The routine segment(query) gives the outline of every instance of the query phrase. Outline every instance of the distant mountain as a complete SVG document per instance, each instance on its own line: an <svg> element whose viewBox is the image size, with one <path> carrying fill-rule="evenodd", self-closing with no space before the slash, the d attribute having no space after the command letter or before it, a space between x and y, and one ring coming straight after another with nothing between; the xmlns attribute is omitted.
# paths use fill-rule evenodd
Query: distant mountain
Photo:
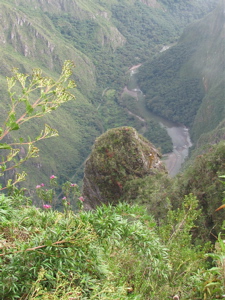
<svg viewBox="0 0 225 300"><path fill-rule="evenodd" d="M125 72L134 64L143 62L169 43L176 41L182 30L189 23L203 16L215 6L216 0L201 1L193 0L186 2L146 0L132 1L125 0L121 1L62 0L43 1L39 0L0 0L0 25L1 29L0 40L1 65L0 70L0 90L2 95L0 105L0 119L3 120L7 110L7 97L5 76L10 76L12 67L17 67L22 72L30 73L33 68L42 68L45 74L55 77L59 74L64 60L69 59L74 61L76 65L73 76L77 84L76 101L64 106L44 120L39 120L27 125L18 135L33 135L41 129L45 121L59 130L60 137L40 144L41 152L40 158L29 163L24 167L29 173L29 185L34 186L39 182L45 181L50 174L60 175L61 181L74 176L78 181L82 173L82 164L90 152L95 138L109 128L126 125L140 128L140 121L128 115L126 110L119 103L119 93L126 80Z"/></svg>
<svg viewBox="0 0 225 300"><path fill-rule="evenodd" d="M140 70L140 74L139 81L141 88L146 95L146 100L148 108L157 114L191 127L192 140L196 141L203 134L215 129L225 117L225 12L225 1L223 0L218 3L217 8L212 12L201 20L190 25L184 32L182 36L176 45L165 51L143 66Z"/></svg>

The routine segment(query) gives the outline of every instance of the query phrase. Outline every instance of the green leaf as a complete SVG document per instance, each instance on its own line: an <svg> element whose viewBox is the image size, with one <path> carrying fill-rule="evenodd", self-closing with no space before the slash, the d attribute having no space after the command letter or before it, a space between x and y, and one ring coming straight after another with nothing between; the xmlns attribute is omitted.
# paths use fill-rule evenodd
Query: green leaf
<svg viewBox="0 0 225 300"><path fill-rule="evenodd" d="M15 112L11 112L9 115L9 124L16 121L16 116Z"/></svg>
<svg viewBox="0 0 225 300"><path fill-rule="evenodd" d="M16 122L12 122L10 125L11 129L10 128L11 132L13 130L18 130L20 128L18 124Z"/></svg>
<svg viewBox="0 0 225 300"><path fill-rule="evenodd" d="M214 286L222 284L219 282L211 282L207 284L206 287Z"/></svg>
<svg viewBox="0 0 225 300"><path fill-rule="evenodd" d="M32 105L28 102L26 102L26 112L28 115L32 113L34 109L33 109Z"/></svg>
<svg viewBox="0 0 225 300"><path fill-rule="evenodd" d="M4 172L6 169L6 164L3 164L1 167L1 171Z"/></svg>
<svg viewBox="0 0 225 300"><path fill-rule="evenodd" d="M12 149L12 147L6 143L0 143L0 149Z"/></svg>
<svg viewBox="0 0 225 300"><path fill-rule="evenodd" d="M12 186L12 179L9 179L7 183L7 186L8 188Z"/></svg>
<svg viewBox="0 0 225 300"><path fill-rule="evenodd" d="M48 280L55 280L54 276L51 275L47 273L45 275Z"/></svg>

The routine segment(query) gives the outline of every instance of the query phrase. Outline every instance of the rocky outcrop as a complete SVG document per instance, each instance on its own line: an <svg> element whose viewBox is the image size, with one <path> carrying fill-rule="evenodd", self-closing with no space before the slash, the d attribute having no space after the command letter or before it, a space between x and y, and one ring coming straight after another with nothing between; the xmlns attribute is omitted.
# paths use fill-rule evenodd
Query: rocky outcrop
<svg viewBox="0 0 225 300"><path fill-rule="evenodd" d="M85 201L86 209L92 209L103 203L117 203L124 194L123 188L125 183L136 178L142 178L146 176L153 175L160 170L165 171L165 167L160 160L160 154L156 148L147 140L143 136L139 135L135 129L130 127L119 127L121 128L110 129L96 140L91 154L87 160L85 166L83 185L83 194Z"/></svg>

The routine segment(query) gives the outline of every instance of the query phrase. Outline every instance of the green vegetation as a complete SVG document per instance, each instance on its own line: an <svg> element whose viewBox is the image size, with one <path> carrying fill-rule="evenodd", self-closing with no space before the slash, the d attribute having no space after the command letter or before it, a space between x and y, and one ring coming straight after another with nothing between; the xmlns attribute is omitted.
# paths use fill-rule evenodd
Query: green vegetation
<svg viewBox="0 0 225 300"><path fill-rule="evenodd" d="M66 181L60 189L56 185L56 175L51 175L50 180L56 191L46 190L44 182L36 186L37 193L43 202L39 208L30 203L35 199L24 195L24 189L20 190L16 181L9 179L10 195L0 193L0 298L6 300L16 299L27 300L50 299L54 300L76 298L82 300L93 299L147 299L159 300L174 297L184 299L203 299L207 300L222 299L225 292L224 259L225 250L224 241L224 218L221 213L225 205L221 205L224 187L225 157L224 143L212 147L209 152L202 156L181 176L173 180L168 178L165 174L152 169L152 160L149 166L149 150L157 157L157 150L132 128L124 127L118 129L110 130L96 141L97 152L94 158L104 172L110 172L111 181L116 181L118 188L124 188L124 192L118 196L115 189L110 196L118 205L98 206L95 211L84 212L83 206L87 200L80 195L77 184ZM67 90L74 87L74 83L67 80L71 74L71 62L65 62L62 75L58 81L42 76L39 70L34 71L33 78L15 71L16 78L8 78L11 98L11 108L6 122L1 126L1 134L5 139L1 146L1 154L8 150L12 152L1 165L2 173L7 171L6 165L11 161L13 169L25 163L31 156L17 160L13 150L16 145L6 139L9 133L16 131L21 132L20 146L25 144L21 125L26 121L40 117L74 97ZM54 198L58 192L57 199L61 199L63 212L54 210ZM21 95L17 98L12 89L18 80L21 86ZM31 95L32 90L36 91L40 88L41 92L36 102ZM109 90L104 93L109 100L115 96L115 91ZM217 241L209 244L209 230ZM131 176L131 166L137 176ZM36 140L47 137L46 132ZM17 116L17 107L22 115ZM137 200L138 204L128 204ZM34 139L28 142L33 146ZM109 143L115 141L112 148Z"/></svg>
<svg viewBox="0 0 225 300"><path fill-rule="evenodd" d="M156 176L147 176L142 179L138 178L126 183L124 187L123 195L122 199L130 203L137 203L146 207L148 212L153 215L158 224L160 225L171 204L173 209L180 209L183 204L183 200L185 196L191 193L199 200L199 208L202 212L195 225L197 226L193 230L193 234L196 242L209 240L214 242L221 230L224 218L224 211L214 212L219 207L224 196L224 186L220 176L225 174L225 149L224 140L218 144L210 145L204 147L204 151L200 154L196 154L189 160L185 170L173 179L164 174L159 172Z"/></svg>
<svg viewBox="0 0 225 300"><path fill-rule="evenodd" d="M165 128L162 128L157 121L152 120L148 122L148 127L146 131L145 131L143 135L150 141L159 149L161 150L162 154L172 152L172 142L167 133Z"/></svg>
<svg viewBox="0 0 225 300"><path fill-rule="evenodd" d="M49 77L43 77L41 69L34 69L32 76L26 75L18 72L18 70L14 69L14 76L7 78L10 101L8 114L6 115L1 128L0 129L0 149L3 150L2 160L0 164L1 172L0 176L6 180L8 173L12 175L16 168L17 168L31 158L37 157L39 150L35 145L37 142L47 138L57 136L58 134L57 130L52 129L49 125L45 124L45 128L40 132L38 136L34 137L28 136L25 140L23 136L18 139L11 140L10 135L11 132L19 130L23 124L33 119L40 118L56 109L61 105L75 98L71 93L70 90L75 88L75 82L69 79L72 73L72 68L73 64L68 60L64 64L61 75L57 81L55 81ZM26 174L23 172L20 174L16 174L14 180L10 179L6 182L4 187L0 186L0 191L6 189L13 189L15 185L24 180Z"/></svg>
<svg viewBox="0 0 225 300"><path fill-rule="evenodd" d="M153 112L170 120L184 124L187 126L191 126L204 96L204 91L200 77L197 72L186 65L192 54L193 49L193 45L189 45L189 49L185 44L180 43L159 56L158 58L140 68L139 83L142 90L146 97L147 107Z"/></svg>
<svg viewBox="0 0 225 300"><path fill-rule="evenodd" d="M1 121L11 111L5 125L1 124L1 150L1 168L6 186L2 185L1 189L9 188L9 195L0 193L0 298L5 300L72 299L115 299L158 300L174 298L204 300L222 299L225 292L224 200L225 148L223 142L217 144L224 136L224 69L223 44L224 28L218 25L225 19L221 7L198 24L198 30L187 30L178 45L159 56L157 63L146 64L146 73L152 74L153 84L146 84L142 78L143 89L148 99L148 106L158 113L193 127L192 134L195 140L201 135L195 154L195 161L190 161L186 171L173 180L164 173L148 168L144 169L135 145L119 147L136 131L128 126L133 126L153 142L161 137L160 145L165 152L170 147L163 132L153 121L143 121L128 113L138 114L145 119L142 108L129 96L120 97L128 76L123 76L131 65L148 60L165 45L173 43L187 23L204 15L207 10L212 8L214 1L157 1L164 6L154 8L139 1L92 1L88 0L38 1L29 2L22 0L16 2L0 0L2 16L1 29L1 94L0 113ZM96 160L104 172L108 172L104 183L113 183L113 190L106 190L109 201L117 204L97 207L95 211L83 212L88 199L82 197L76 184L69 181L80 183L84 161L90 152L94 140L109 128L127 126L110 132L110 138L116 142L112 149L104 138L98 145ZM57 107L48 105L49 96L57 94L58 89L53 89L50 94L42 91L39 106L34 106L36 93L30 98L27 87L22 83L33 76L22 75L37 67L42 67L44 74L37 78L56 83L64 60L69 58L75 62L76 68L72 77L78 86L65 100L76 97L76 101L71 101L41 119L27 120L34 117L35 107L39 116ZM11 67L18 67L17 76L22 85L22 90L17 86L10 94L12 105L7 102L6 85L3 76L11 77ZM21 165L21 174L28 173L29 177L24 183L27 189L20 189L18 182L24 176L14 177L14 169ZM25 109L28 117L23 116L19 120L28 122L21 129L14 110L16 102L19 112ZM142 149L149 164L149 141L138 135L140 140L146 145ZM25 149L24 143L32 144L36 140L41 158L32 158L37 152L36 148ZM50 127L56 128L61 137L40 142L45 136L57 134ZM51 125L36 139L44 123ZM207 39L210 24L214 39ZM48 189L49 176L55 189ZM129 166L136 170L136 176L131 175ZM196 13L191 13L191 5L197 7ZM14 149L18 142L20 151ZM206 54L213 58L206 61ZM57 175L59 186L55 182ZM175 102L176 96L181 101Z"/></svg>
<svg viewBox="0 0 225 300"><path fill-rule="evenodd" d="M205 153L197 156L192 162L184 173L176 179L173 191L173 199L172 201L175 208L179 203L178 199L191 192L198 198L200 206L203 212L201 220L199 220L198 228L196 234L199 238L206 239L215 239L218 235L223 222L224 216L222 211L215 213L215 210L219 207L224 194L224 186L219 177L225 173L225 148L224 141L223 141L216 145L208 145L207 150L205 147Z"/></svg>
<svg viewBox="0 0 225 300"><path fill-rule="evenodd" d="M178 43L165 52L161 53L152 60L140 68L139 77L139 84L141 88L146 95L146 102L149 109L159 115L180 123L185 125L191 128L191 136L193 141L197 142L201 135L216 129L219 123L223 121L224 117L224 37L224 17L223 15L224 1L219 1L217 8L203 19L191 25L185 30Z"/></svg>
<svg viewBox="0 0 225 300"><path fill-rule="evenodd" d="M220 236L213 252L206 254L210 249L206 243L204 247L193 246L191 231L194 225L194 221L201 215L196 198L192 195L186 196L180 209L168 211L158 228L152 218L143 208L122 203L115 206L105 206L99 207L93 212L80 212L76 215L71 211L62 213L48 209L38 209L30 205L24 197L9 198L1 194L0 199L0 216L1 224L0 229L1 239L0 260L1 264L0 279L0 297L5 300L18 299L67 299L71 298L88 299L169 299L177 294L182 299L221 299L224 289L224 244Z"/></svg>
<svg viewBox="0 0 225 300"><path fill-rule="evenodd" d="M202 134L198 141L194 151L192 151L191 155L193 158L203 153L207 152L207 150L209 147L209 146L217 144L222 140L224 140L225 132L225 120L219 123L219 124L215 129Z"/></svg>
<svg viewBox="0 0 225 300"><path fill-rule="evenodd" d="M120 102L120 96L118 96L115 89L106 89L103 96L102 97L102 102L99 104L98 109L99 114L100 114L103 121L104 131L114 127L129 126L133 126L136 128L140 129L141 127L141 122L132 116L128 115L126 111L125 111L120 103L118 106L118 102Z"/></svg>
<svg viewBox="0 0 225 300"><path fill-rule="evenodd" d="M214 212L219 207L224 196L224 186L221 177L225 172L225 146L223 141L218 144L210 145L204 149L204 153L196 156L191 159L183 172L173 179L169 178L164 173L159 173L152 177L148 176L142 179L135 179L127 183L124 188L124 196L122 199L131 203L135 202L146 207L149 213L153 215L158 223L161 224L165 212L167 212L171 204L173 209L180 209L183 204L183 198L187 195L191 193L199 200L199 208L202 211L201 216L196 223L196 228L192 230L195 240L200 242L208 240L215 241L220 232L224 217L224 211Z"/></svg>
<svg viewBox="0 0 225 300"><path fill-rule="evenodd" d="M147 107L142 107L143 105L143 100L142 100L138 97L139 98L138 102L136 97L133 97L128 94L124 94L120 99L121 105L129 110L131 118L132 118L137 121L134 127L145 137L150 141L159 149L160 149L163 154L166 153L172 152L172 142L170 138L167 133L165 128L161 127L159 123L153 119L149 118L147 113L146 112Z"/></svg>

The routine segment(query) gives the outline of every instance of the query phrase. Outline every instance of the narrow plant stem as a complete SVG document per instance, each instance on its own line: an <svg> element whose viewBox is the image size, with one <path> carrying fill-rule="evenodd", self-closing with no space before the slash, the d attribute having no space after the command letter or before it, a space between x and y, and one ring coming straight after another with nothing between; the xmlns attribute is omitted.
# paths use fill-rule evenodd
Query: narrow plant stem
<svg viewBox="0 0 225 300"><path fill-rule="evenodd" d="M47 247L47 245L41 245L36 247L30 248L28 248L24 251L28 252L29 251L33 251ZM51 246L57 245L65 243L67 243L70 241L64 240L60 241L58 241L54 243L53 242ZM15 254L24 252L22 251L24 250L19 250L21 251L18 251L7 253L0 254L0 257L3 256L10 254Z"/></svg>
<svg viewBox="0 0 225 300"><path fill-rule="evenodd" d="M189 208L183 219L179 224L179 225L172 234L168 242L168 244L170 244L174 237L177 233L178 232L179 232L183 225L184 225L190 211L191 211L191 207L189 207Z"/></svg>

